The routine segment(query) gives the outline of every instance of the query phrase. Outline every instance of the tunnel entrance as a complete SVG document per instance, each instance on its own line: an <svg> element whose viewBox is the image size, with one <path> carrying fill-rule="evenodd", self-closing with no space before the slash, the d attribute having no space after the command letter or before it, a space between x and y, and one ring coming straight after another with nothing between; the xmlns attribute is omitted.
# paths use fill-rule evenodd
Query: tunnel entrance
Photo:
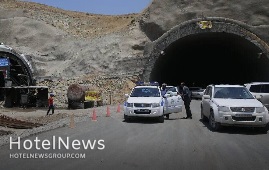
<svg viewBox="0 0 269 170"><path fill-rule="evenodd" d="M160 55L156 61L151 73L151 81L155 80L159 82L166 82L169 84L175 85L183 81L192 86L202 86L204 87L209 84L242 84L254 81L269 81L269 61L267 57L261 53L261 50L255 45L239 36L228 33L202 33L200 34L192 35L182 38L175 42L165 49L163 55Z"/></svg>
<svg viewBox="0 0 269 170"><path fill-rule="evenodd" d="M160 84L164 82L171 85L179 85L183 80L189 86L198 86L205 87L210 84L243 84L256 81L269 81L269 72L268 45L254 34L245 28L246 26L231 20L211 18L207 20L211 22L212 27L205 29L201 29L197 24L201 19L187 22L173 28L153 43L151 47L151 51L148 55L149 61L146 65L143 77L144 81L158 81Z"/></svg>
<svg viewBox="0 0 269 170"><path fill-rule="evenodd" d="M8 108L15 107L40 107L47 106L48 90L48 86L37 86L33 77L33 70L30 62L26 59L25 55L17 52L10 47L0 43L0 105Z"/></svg>
<svg viewBox="0 0 269 170"><path fill-rule="evenodd" d="M5 45L1 44L0 47L0 71L2 75L3 73L5 84L6 82L5 86L26 86L35 85L35 83L33 77L33 71L31 65L22 53L21 55L11 48Z"/></svg>

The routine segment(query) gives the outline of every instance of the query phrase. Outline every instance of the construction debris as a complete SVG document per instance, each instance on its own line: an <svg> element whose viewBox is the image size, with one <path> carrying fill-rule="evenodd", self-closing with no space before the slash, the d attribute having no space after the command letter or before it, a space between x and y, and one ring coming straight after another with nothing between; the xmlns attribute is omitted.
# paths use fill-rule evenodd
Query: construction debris
<svg viewBox="0 0 269 170"><path fill-rule="evenodd" d="M9 117L5 115L1 115L0 118L0 126L11 128L20 129L31 129L36 127L43 126L43 124L29 122L23 121L13 118Z"/></svg>
<svg viewBox="0 0 269 170"><path fill-rule="evenodd" d="M12 133L13 132L9 131L0 130L0 136L2 136L12 134Z"/></svg>

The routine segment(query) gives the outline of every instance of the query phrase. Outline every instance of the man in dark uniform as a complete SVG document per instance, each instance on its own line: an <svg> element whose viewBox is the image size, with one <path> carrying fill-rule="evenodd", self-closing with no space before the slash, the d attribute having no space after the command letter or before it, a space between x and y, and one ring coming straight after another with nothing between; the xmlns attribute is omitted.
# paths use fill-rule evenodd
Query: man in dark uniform
<svg viewBox="0 0 269 170"><path fill-rule="evenodd" d="M186 86L184 82L182 82L180 86L181 87L180 90L180 94L182 98L182 99L184 102L185 109L186 111L187 117L184 117L184 119L192 119L192 115L190 107L191 99L191 92L187 86Z"/></svg>

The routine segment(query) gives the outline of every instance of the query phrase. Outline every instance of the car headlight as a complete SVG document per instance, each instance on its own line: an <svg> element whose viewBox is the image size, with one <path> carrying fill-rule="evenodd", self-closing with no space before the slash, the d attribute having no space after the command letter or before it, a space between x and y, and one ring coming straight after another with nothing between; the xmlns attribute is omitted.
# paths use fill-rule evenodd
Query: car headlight
<svg viewBox="0 0 269 170"><path fill-rule="evenodd" d="M225 112L230 112L230 111L229 107L223 106L219 106L218 109L218 111Z"/></svg>
<svg viewBox="0 0 269 170"><path fill-rule="evenodd" d="M263 107L256 107L256 113L261 113L265 112L265 108Z"/></svg>
<svg viewBox="0 0 269 170"><path fill-rule="evenodd" d="M133 107L133 103L127 103L127 107Z"/></svg>
<svg viewBox="0 0 269 170"><path fill-rule="evenodd" d="M160 107L160 103L152 103L152 107L154 108L155 107Z"/></svg>

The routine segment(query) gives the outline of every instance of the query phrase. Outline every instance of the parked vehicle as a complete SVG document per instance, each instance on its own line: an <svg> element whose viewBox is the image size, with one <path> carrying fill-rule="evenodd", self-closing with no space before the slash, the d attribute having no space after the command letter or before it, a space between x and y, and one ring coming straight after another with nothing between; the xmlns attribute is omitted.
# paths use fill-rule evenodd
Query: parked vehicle
<svg viewBox="0 0 269 170"><path fill-rule="evenodd" d="M242 126L255 127L259 128L262 132L267 132L268 128L269 116L267 108L258 100L252 95L246 87L239 85L208 85L201 101L201 120L209 120L209 125L212 130L215 131L219 130L222 126Z"/></svg>
<svg viewBox="0 0 269 170"><path fill-rule="evenodd" d="M163 98L161 95L161 91L158 83L152 82L154 83L140 83L135 87L132 90L130 95L126 94L127 99L124 105L124 118L127 122L130 118L135 117L153 117L158 118L160 122L164 123L164 117L165 115L168 119L169 118L169 114L173 113L182 112L182 99L180 95L179 96L177 92L174 92L174 87L167 86L168 91Z"/></svg>
<svg viewBox="0 0 269 170"><path fill-rule="evenodd" d="M255 97L263 103L267 108L268 110L269 108L269 82L251 82L253 83L249 83L245 84L246 88L248 88L248 89L254 96Z"/></svg>
<svg viewBox="0 0 269 170"><path fill-rule="evenodd" d="M205 89L202 89L198 90L192 91L192 99L202 99L202 97L204 93Z"/></svg>
<svg viewBox="0 0 269 170"><path fill-rule="evenodd" d="M196 92L203 90L205 90L201 87L189 87L189 89L191 92L191 97L192 99L196 99L197 94L199 94ZM194 92L194 93L193 94L193 92Z"/></svg>

